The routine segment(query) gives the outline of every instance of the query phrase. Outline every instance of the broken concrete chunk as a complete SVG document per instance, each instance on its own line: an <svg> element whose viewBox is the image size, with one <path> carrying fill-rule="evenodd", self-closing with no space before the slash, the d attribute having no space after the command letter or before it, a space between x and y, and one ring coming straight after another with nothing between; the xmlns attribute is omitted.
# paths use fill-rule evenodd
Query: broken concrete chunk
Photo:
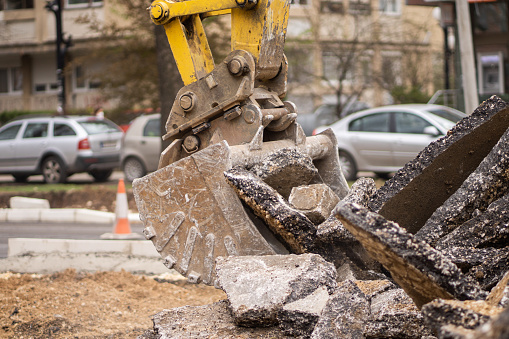
<svg viewBox="0 0 509 339"><path fill-rule="evenodd" d="M321 255L328 261L333 262L338 270L338 277L339 281L347 279L358 279L362 280L379 279L386 278L383 274L381 265L368 255L366 251L350 232L345 228L332 212L330 216L322 223L317 228L315 242L311 251ZM347 195L342 201L347 201L365 204L376 189L373 179L369 178L360 178L355 182Z"/></svg>
<svg viewBox="0 0 509 339"><path fill-rule="evenodd" d="M509 307L509 286L506 286L504 290L502 298L500 302L500 306L503 307Z"/></svg>
<svg viewBox="0 0 509 339"><path fill-rule="evenodd" d="M313 223L317 225L323 222L328 217L335 206L339 201L339 199L335 193L326 184L315 184L296 187L293 188L289 197L289 202L295 209L299 210L310 219Z"/></svg>
<svg viewBox="0 0 509 339"><path fill-rule="evenodd" d="M437 241L435 248L440 249L446 249L452 246L475 248L496 247L507 244L509 239L509 194L507 194L490 204L486 210L478 215L467 221L448 234Z"/></svg>
<svg viewBox="0 0 509 339"><path fill-rule="evenodd" d="M272 231L292 252L300 254L300 253L309 252L315 239L316 229L315 225L303 214L289 206L289 205L278 192L252 173L239 167L236 167L224 173L226 180L234 189L242 200L252 209L254 213L264 221Z"/></svg>
<svg viewBox="0 0 509 339"><path fill-rule="evenodd" d="M320 318L311 336L312 339L339 338L363 338L365 329L369 316L369 304L367 298L353 281L344 281L330 297L328 302L324 309Z"/></svg>
<svg viewBox="0 0 509 339"><path fill-rule="evenodd" d="M316 290L316 291L304 298L285 305L279 311L277 317L279 322L279 326L284 333L289 336L307 338L310 336L329 298L329 294L326 288L322 286Z"/></svg>
<svg viewBox="0 0 509 339"><path fill-rule="evenodd" d="M388 280L370 280L368 281L358 280L354 282L357 283L356 284L366 296L370 302L374 297L375 297L382 293L386 292L386 291L398 288L396 285Z"/></svg>
<svg viewBox="0 0 509 339"><path fill-rule="evenodd" d="M470 115L459 122L450 130L446 136L430 144L400 170L377 191L370 201L369 208L388 219L396 222L411 233L415 234L438 208L462 185L465 180L479 165L497 143L509 126L509 108L507 103L494 96L484 102Z"/></svg>
<svg viewBox="0 0 509 339"><path fill-rule="evenodd" d="M509 270L509 247L496 251L493 256L484 258L486 259L480 264L474 267L468 273L477 280L483 289L488 290L495 286L502 278L505 273Z"/></svg>
<svg viewBox="0 0 509 339"><path fill-rule="evenodd" d="M202 306L187 306L171 309L164 310L154 315L153 320L156 338L161 339L201 338L205 339L214 338L264 339L275 338L287 338L281 330L277 327L246 328L236 326L228 308L228 302L225 300L213 304Z"/></svg>
<svg viewBox="0 0 509 339"><path fill-rule="evenodd" d="M476 329L477 330L466 339L502 339L509 338L509 308L507 308L498 315L492 317L490 321Z"/></svg>
<svg viewBox="0 0 509 339"><path fill-rule="evenodd" d="M443 253L465 273L477 281L484 290L489 290L495 286L509 269L509 246L504 248L480 248L458 247L453 247L442 250Z"/></svg>
<svg viewBox="0 0 509 339"><path fill-rule="evenodd" d="M437 334L440 339L468 339L466 338L475 339L470 337L475 331L474 330L466 329L460 326L449 325L446 325L442 326Z"/></svg>
<svg viewBox="0 0 509 339"><path fill-rule="evenodd" d="M359 204L359 205L367 207L370 200L377 190L376 185L372 178L363 177L356 180L352 185L346 197L342 200L345 201Z"/></svg>
<svg viewBox="0 0 509 339"><path fill-rule="evenodd" d="M356 242L355 237L347 230L345 228L338 219L334 217L334 211L332 211L331 216L318 226L318 230L316 234L318 241L322 243L345 242ZM347 195L343 198L342 202L352 202L363 206L367 206L368 200L376 190L375 181L370 178L360 178L355 181Z"/></svg>
<svg viewBox="0 0 509 339"><path fill-rule="evenodd" d="M467 301L449 300L437 299L423 306L421 310L427 324L436 333L440 333L441 327L447 325L452 325L462 327L466 329L474 329L490 320L490 317L500 314L503 309L499 307L494 307L481 300L477 301Z"/></svg>
<svg viewBox="0 0 509 339"><path fill-rule="evenodd" d="M293 187L307 185L319 173L313 164L311 157L299 152L294 149L281 149L270 154L261 161L248 169L263 180L267 184L279 192L283 197L288 198Z"/></svg>
<svg viewBox="0 0 509 339"><path fill-rule="evenodd" d="M237 324L243 326L271 326L277 324L277 314L284 305L303 298L311 294L320 287L325 287L330 294L336 287L336 271L333 265L327 262L318 255L314 254L292 255L283 255L268 256L252 256L217 258L216 267L219 286L224 290L228 297L232 313Z"/></svg>
<svg viewBox="0 0 509 339"><path fill-rule="evenodd" d="M365 335L369 338L414 338L419 339L423 336L432 334L431 330L425 325L424 318L411 299L401 288L396 288L380 293L371 298L371 315L366 327Z"/></svg>
<svg viewBox="0 0 509 339"><path fill-rule="evenodd" d="M416 240L414 236L406 231L395 223L387 220L380 215L369 211L360 205L340 202L335 210L336 216L343 224L359 241L366 249L370 255L386 267L391 273L396 282L414 301L419 309L423 305L437 298L449 299L456 298L461 300L480 299L484 298L486 293L480 289L477 283L465 275L449 260L441 253L425 243Z"/></svg>
<svg viewBox="0 0 509 339"><path fill-rule="evenodd" d="M503 277L491 291L486 299L486 303L487 303L491 306L498 306L505 307L502 305L502 301L505 295L505 292L508 285L509 279L509 271L507 271Z"/></svg>
<svg viewBox="0 0 509 339"><path fill-rule="evenodd" d="M505 195L509 189L509 130L501 136L499 141L481 163L476 170L471 173L458 190L447 199L431 216L420 230L416 234L417 238L426 242L433 246L439 239L458 227L462 224L476 215L485 211L491 203Z"/></svg>
<svg viewBox="0 0 509 339"><path fill-rule="evenodd" d="M487 260L491 260L490 258L496 257L503 249L491 248L481 248L459 247L451 247L442 249L443 253L464 272L466 272L475 266L483 264Z"/></svg>
<svg viewBox="0 0 509 339"><path fill-rule="evenodd" d="M323 243L333 243L356 242L355 237L347 230L344 227L338 219L334 217L335 212L332 212L330 217L326 219L323 223L318 226L317 235L318 242ZM370 178L360 178L356 181L355 181L347 195L341 200L344 202L351 202L367 207L369 199L374 193L376 190L376 186L374 180Z"/></svg>

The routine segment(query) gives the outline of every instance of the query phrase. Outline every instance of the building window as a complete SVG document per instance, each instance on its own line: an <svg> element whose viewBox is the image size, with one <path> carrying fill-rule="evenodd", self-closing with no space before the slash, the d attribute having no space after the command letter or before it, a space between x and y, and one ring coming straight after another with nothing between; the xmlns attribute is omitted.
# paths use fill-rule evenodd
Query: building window
<svg viewBox="0 0 509 339"><path fill-rule="evenodd" d="M313 55L312 50L306 48L302 48L291 46L287 46L285 50L288 60L288 82L295 83L308 83L313 81Z"/></svg>
<svg viewBox="0 0 509 339"><path fill-rule="evenodd" d="M3 10L12 10L25 9L29 9L34 8L34 1L32 0L0 0L0 11Z"/></svg>
<svg viewBox="0 0 509 339"><path fill-rule="evenodd" d="M75 88L78 89L85 89L86 87L86 81L83 67L82 66L78 66L76 67L75 68Z"/></svg>
<svg viewBox="0 0 509 339"><path fill-rule="evenodd" d="M67 0L66 3L66 7L91 7L102 6L103 2L103 0Z"/></svg>
<svg viewBox="0 0 509 339"><path fill-rule="evenodd" d="M308 0L291 0L290 3L291 5L306 6L308 5Z"/></svg>
<svg viewBox="0 0 509 339"><path fill-rule="evenodd" d="M23 79L22 72L20 67L14 67L10 68L0 68L0 94L14 94L22 92L23 83Z"/></svg>
<svg viewBox="0 0 509 339"><path fill-rule="evenodd" d="M343 0L322 0L320 3L320 11L323 13L331 13L344 14L344 7Z"/></svg>
<svg viewBox="0 0 509 339"><path fill-rule="evenodd" d="M349 13L354 14L370 15L371 13L371 4L370 0L350 0L349 3Z"/></svg>
<svg viewBox="0 0 509 339"><path fill-rule="evenodd" d="M382 79L385 85L390 88L397 85L402 85L402 80L400 75L401 73L401 56L397 54L389 53L382 55Z"/></svg>
<svg viewBox="0 0 509 339"><path fill-rule="evenodd" d="M339 55L336 53L329 51L325 51L322 55L323 69L323 73L325 78L329 81L347 81L351 82L355 77L355 60L350 58L346 55Z"/></svg>
<svg viewBox="0 0 509 339"><path fill-rule="evenodd" d="M92 79L89 79L88 76L86 69L82 66L79 65L74 68L74 80L73 78L74 85L74 89L79 91L83 91L91 89L96 89L100 87L101 85L100 81Z"/></svg>
<svg viewBox="0 0 509 339"><path fill-rule="evenodd" d="M385 14L400 14L401 12L400 0L379 0L379 11Z"/></svg>
<svg viewBox="0 0 509 339"><path fill-rule="evenodd" d="M470 10L472 14L472 25L475 34L490 33L507 33L509 30L509 3L502 1L497 2L487 3L474 3L472 8Z"/></svg>
<svg viewBox="0 0 509 339"><path fill-rule="evenodd" d="M372 81L372 67L371 69L372 62L371 58L366 57L362 57L360 60L360 66L364 83L369 85Z"/></svg>

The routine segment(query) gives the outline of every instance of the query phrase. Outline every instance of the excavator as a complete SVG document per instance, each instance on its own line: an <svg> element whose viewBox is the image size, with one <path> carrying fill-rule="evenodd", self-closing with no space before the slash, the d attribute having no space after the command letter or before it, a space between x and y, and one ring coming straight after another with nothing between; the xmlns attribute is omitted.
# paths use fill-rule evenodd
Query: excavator
<svg viewBox="0 0 509 339"><path fill-rule="evenodd" d="M286 100L288 63L283 51L290 9L290 0L189 0L185 1L155 0L148 9L153 23L163 25L184 86L178 93L165 126L166 134L161 137L170 144L161 154L158 170L133 182L133 190L142 221L146 238L151 240L169 269L174 269L193 282L215 285L215 258L219 256L297 253L275 230L252 211L225 180L224 172L236 167L249 168L265 162L271 155L280 154L284 168L286 152L294 151L310 159L318 173L304 179L300 175L282 174L276 180L292 186L320 183L326 185L341 199L348 193L348 186L340 168L335 136L330 130L308 138L296 120L298 107ZM229 15L231 19L231 51L224 60L215 64L202 21L217 15Z"/></svg>

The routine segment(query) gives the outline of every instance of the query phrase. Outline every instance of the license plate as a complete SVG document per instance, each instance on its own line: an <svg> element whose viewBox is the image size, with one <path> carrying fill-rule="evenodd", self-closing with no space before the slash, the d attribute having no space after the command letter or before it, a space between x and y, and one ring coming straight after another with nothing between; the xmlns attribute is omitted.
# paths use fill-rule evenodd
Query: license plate
<svg viewBox="0 0 509 339"><path fill-rule="evenodd" d="M101 148L111 148L116 146L116 141L104 141L100 142L100 144Z"/></svg>

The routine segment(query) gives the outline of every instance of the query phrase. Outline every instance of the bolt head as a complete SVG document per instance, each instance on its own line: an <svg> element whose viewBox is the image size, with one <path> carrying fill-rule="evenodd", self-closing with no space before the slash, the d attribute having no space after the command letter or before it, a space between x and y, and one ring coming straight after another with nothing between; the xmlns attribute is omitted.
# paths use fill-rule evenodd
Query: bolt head
<svg viewBox="0 0 509 339"><path fill-rule="evenodd" d="M160 4L158 3L159 4L152 5L151 8L151 14L152 18L156 20L160 20L162 18L164 14L164 10Z"/></svg>
<svg viewBox="0 0 509 339"><path fill-rule="evenodd" d="M243 116L244 119L247 124L251 124L255 122L256 118L256 114L252 109L248 109L244 111Z"/></svg>
<svg viewBox="0 0 509 339"><path fill-rule="evenodd" d="M182 145L185 150L189 153L191 153L197 151L199 147L200 141L198 137L194 135L188 135L184 140Z"/></svg>
<svg viewBox="0 0 509 339"><path fill-rule="evenodd" d="M228 69L232 75L236 76L240 76L244 74L245 70L247 67L247 62L244 58L240 56L237 56L228 62Z"/></svg>
<svg viewBox="0 0 509 339"><path fill-rule="evenodd" d="M242 66L239 60L235 59L231 60L228 66L229 66L229 71L233 74L235 75L240 73L242 70Z"/></svg>
<svg viewBox="0 0 509 339"><path fill-rule="evenodd" d="M188 111L191 110L194 106L194 102L192 94L186 93L181 96L179 101L180 105L180 106L184 111Z"/></svg>

